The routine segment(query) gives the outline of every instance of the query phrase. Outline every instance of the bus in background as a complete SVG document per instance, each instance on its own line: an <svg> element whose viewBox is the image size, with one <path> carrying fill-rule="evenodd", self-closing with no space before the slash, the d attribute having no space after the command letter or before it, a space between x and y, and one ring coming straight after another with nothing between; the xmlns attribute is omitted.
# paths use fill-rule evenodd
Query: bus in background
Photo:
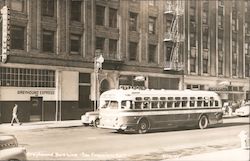
<svg viewBox="0 0 250 161"><path fill-rule="evenodd" d="M209 91L174 90L140 90L130 89L126 90L120 89L113 89L103 93L100 97L100 109L99 113L100 123L98 127L105 128L114 129L119 132L128 131L134 131L138 133L145 133L149 130L154 129L160 129L171 128L181 126L196 126L202 129L204 129L213 124L222 123L222 115L223 115L221 99L215 92Z"/></svg>

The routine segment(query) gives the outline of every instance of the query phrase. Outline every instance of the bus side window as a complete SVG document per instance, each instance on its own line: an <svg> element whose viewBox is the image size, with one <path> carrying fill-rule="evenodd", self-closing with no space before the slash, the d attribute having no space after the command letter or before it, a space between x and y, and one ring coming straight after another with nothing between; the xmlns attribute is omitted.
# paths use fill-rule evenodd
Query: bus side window
<svg viewBox="0 0 250 161"><path fill-rule="evenodd" d="M202 97L198 97L197 103L197 107L202 107Z"/></svg>
<svg viewBox="0 0 250 161"><path fill-rule="evenodd" d="M214 105L214 98L212 97L210 97L210 106L213 107Z"/></svg>
<svg viewBox="0 0 250 161"><path fill-rule="evenodd" d="M135 102L135 109L141 109L142 103L143 102Z"/></svg>
<svg viewBox="0 0 250 161"><path fill-rule="evenodd" d="M122 101L121 104L121 108L124 109L124 108L127 109L132 109L132 102L128 100L126 101Z"/></svg>
<svg viewBox="0 0 250 161"><path fill-rule="evenodd" d="M174 104L173 99L173 97L168 97L167 106L167 108L172 108L173 106L173 102Z"/></svg>
<svg viewBox="0 0 250 161"><path fill-rule="evenodd" d="M152 100L151 104L152 108L158 108L158 102L159 104L158 99L158 97L153 97Z"/></svg>
<svg viewBox="0 0 250 161"><path fill-rule="evenodd" d="M209 102L209 98L205 97L204 100L204 107L208 107Z"/></svg>
<svg viewBox="0 0 250 161"><path fill-rule="evenodd" d="M140 97L136 97L135 100L135 109L141 109L142 107L142 98Z"/></svg>
<svg viewBox="0 0 250 161"><path fill-rule="evenodd" d="M183 97L182 99L182 103L181 107L187 107L187 97Z"/></svg>
<svg viewBox="0 0 250 161"><path fill-rule="evenodd" d="M181 102L180 101L180 97L175 97L175 108L181 107L180 106Z"/></svg>
<svg viewBox="0 0 250 161"><path fill-rule="evenodd" d="M143 107L144 109L149 108L150 108L150 98L148 97L144 97Z"/></svg>
<svg viewBox="0 0 250 161"><path fill-rule="evenodd" d="M218 107L219 105L219 103L216 99L215 101L215 106Z"/></svg>
<svg viewBox="0 0 250 161"><path fill-rule="evenodd" d="M195 97L190 97L190 107L194 107L195 105Z"/></svg>
<svg viewBox="0 0 250 161"><path fill-rule="evenodd" d="M160 103L159 101L160 105L159 104L160 108L165 108L166 104L166 98L164 97L160 97Z"/></svg>

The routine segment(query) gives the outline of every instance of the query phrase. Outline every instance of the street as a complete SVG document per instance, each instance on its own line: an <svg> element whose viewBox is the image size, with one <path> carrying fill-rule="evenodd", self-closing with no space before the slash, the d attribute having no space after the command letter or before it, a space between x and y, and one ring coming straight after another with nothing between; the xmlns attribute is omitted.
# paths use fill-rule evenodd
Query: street
<svg viewBox="0 0 250 161"><path fill-rule="evenodd" d="M123 159L134 160L141 160L152 159L156 160L176 158L195 154L235 148L240 148L240 139L238 136L241 131L244 130L249 132L249 117L238 117L225 119L223 124L208 128L203 130L197 129L176 129L157 131L153 131L146 134L133 134L129 133L123 134L118 133L112 130L81 126L81 127L60 128L48 129L36 129L25 131L20 131L13 133L17 138L20 146L26 147L28 154L28 159L31 160L85 160L96 159L94 160L108 159L125 160Z"/></svg>

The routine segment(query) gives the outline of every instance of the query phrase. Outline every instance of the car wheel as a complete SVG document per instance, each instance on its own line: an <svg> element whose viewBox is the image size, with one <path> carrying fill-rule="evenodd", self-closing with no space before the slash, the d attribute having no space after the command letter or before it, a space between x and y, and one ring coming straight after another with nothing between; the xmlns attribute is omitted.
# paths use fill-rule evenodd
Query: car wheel
<svg viewBox="0 0 250 161"><path fill-rule="evenodd" d="M139 134L143 134L147 132L149 128L149 124L147 120L143 119L138 123L137 131Z"/></svg>
<svg viewBox="0 0 250 161"><path fill-rule="evenodd" d="M204 115L203 114L199 120L198 125L200 129L204 129L207 128L209 122L207 116Z"/></svg>
<svg viewBox="0 0 250 161"><path fill-rule="evenodd" d="M94 122L93 125L95 127L97 127L100 123L100 121L98 117Z"/></svg>
<svg viewBox="0 0 250 161"><path fill-rule="evenodd" d="M87 123L83 123L84 126L89 126L89 124Z"/></svg>

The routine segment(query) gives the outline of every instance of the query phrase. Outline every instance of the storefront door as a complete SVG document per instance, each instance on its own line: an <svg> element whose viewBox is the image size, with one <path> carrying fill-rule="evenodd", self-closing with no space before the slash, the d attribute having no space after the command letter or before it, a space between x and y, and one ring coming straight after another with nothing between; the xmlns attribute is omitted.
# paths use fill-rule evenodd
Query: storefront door
<svg viewBox="0 0 250 161"><path fill-rule="evenodd" d="M43 114L42 110L43 112L42 108L43 98L41 97L31 97L31 101L30 116L30 120L31 122L36 121L42 121L42 112Z"/></svg>

